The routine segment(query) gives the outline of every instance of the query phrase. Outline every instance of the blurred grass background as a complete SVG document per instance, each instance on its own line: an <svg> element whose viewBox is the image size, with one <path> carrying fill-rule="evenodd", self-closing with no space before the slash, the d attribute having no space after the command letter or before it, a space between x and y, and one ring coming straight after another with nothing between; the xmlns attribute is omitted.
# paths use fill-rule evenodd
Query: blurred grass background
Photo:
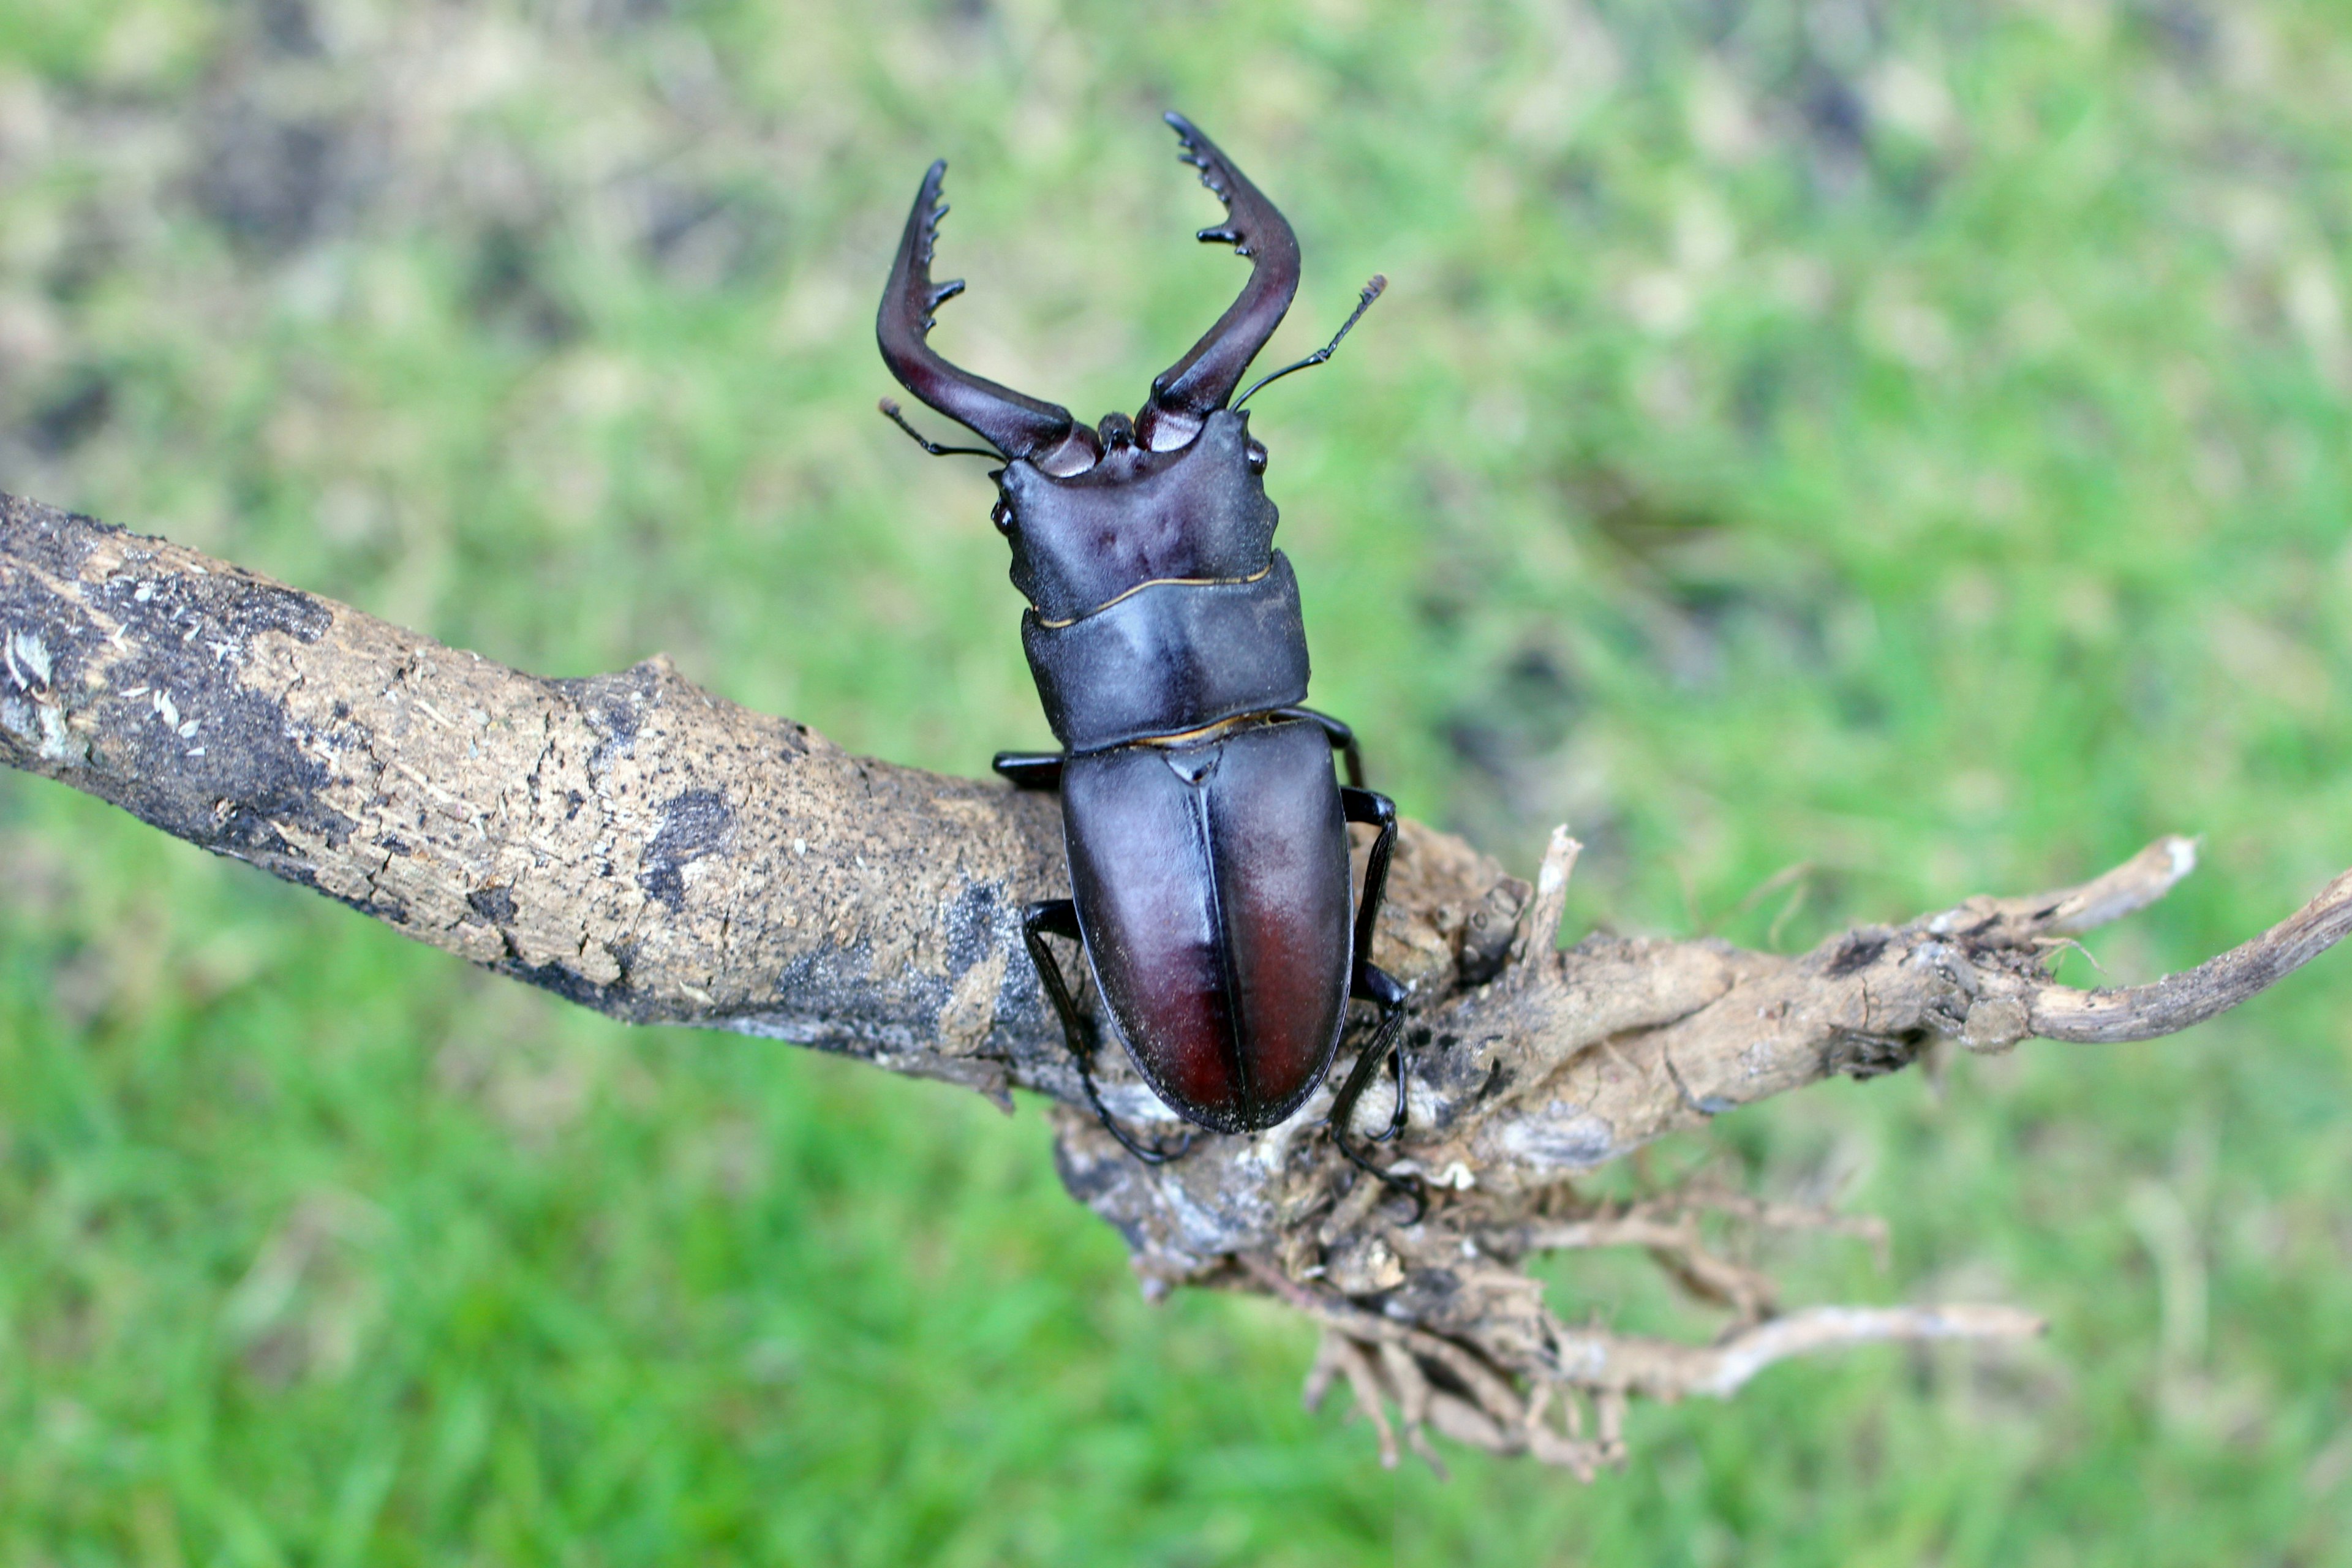
<svg viewBox="0 0 2352 1568"><path fill-rule="evenodd" d="M2078 878L2171 829L2203 835L2204 869L2168 903L2094 943L2118 981L2186 965L2277 919L2349 860L2352 18L2340 5L2169 0L1171 5L643 0L0 0L0 486L181 540L531 670L582 675L667 649L698 682L893 760L978 774L994 747L1043 742L980 464L926 460L879 419L870 313L923 164L952 159L941 273L972 279L937 335L958 361L1093 416L1140 395L1240 285L1242 268L1187 237L1215 216L1156 114L1192 113L1293 217L1308 279L1268 363L1319 342L1376 268L1394 286L1336 363L1253 405L1307 602L1319 702L1360 725L1384 787L1526 871L1553 820L1587 839L1569 922L1801 948L1838 926ZM2311 1563L2352 1562L2352 1026L2343 955L2189 1037L2140 1047L2042 1047L1745 1111L1656 1160L1888 1217L1891 1268L1837 1241L1780 1248L1794 1300L2008 1299L2052 1315L2047 1342L1998 1354L1873 1352L1776 1368L1734 1404L1639 1411L1630 1470L1595 1485L1454 1452L1453 1482L1377 1469L1365 1432L1297 1409L1308 1331L1262 1305L1194 1294L1145 1308L1116 1240L1056 1190L1040 1117L760 1042L607 1026L32 780L0 775L0 1558L17 1563ZM1629 1268L1561 1270L1559 1304L1630 1327L1708 1331Z"/></svg>

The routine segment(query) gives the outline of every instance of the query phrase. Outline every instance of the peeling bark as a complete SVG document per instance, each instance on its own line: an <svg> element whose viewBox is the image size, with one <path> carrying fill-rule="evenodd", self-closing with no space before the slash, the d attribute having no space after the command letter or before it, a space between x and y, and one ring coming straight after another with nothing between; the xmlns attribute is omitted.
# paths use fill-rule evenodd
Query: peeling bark
<svg viewBox="0 0 2352 1568"><path fill-rule="evenodd" d="M2121 1041L2171 1032L2236 1005L2327 948L2352 924L2352 872L2274 931L2188 973L2140 987L2084 992L2051 983L2044 963L2065 935L2143 908L2194 867L2190 842L2169 837L2093 882L2032 899L1979 899L1898 927L1857 927L1793 959L1720 944L1593 937L1562 952L1554 944L1577 845L1556 833L1533 889L1451 836L1403 823L1373 958L1412 988L1410 1121L1389 1158L1430 1187L1421 1219L1340 1159L1322 1128L1328 1087L1286 1124L1253 1137L1202 1137L1188 1157L1157 1168L1132 1161L1096 1123L1020 941L1023 906L1067 889L1055 801L850 755L803 727L708 696L658 658L617 674L568 681L525 675L188 550L25 500L0 498L0 761L95 795L182 838L315 889L446 951L623 1020L702 1026L808 1044L1004 1098L1016 1087L1055 1100L1058 1167L1070 1193L1121 1230L1148 1290L1203 1283L1284 1299L1326 1326L1310 1391L1343 1375L1374 1412L1393 1404L1414 1451L1431 1456L1423 1431L1589 1472L1619 1458L1625 1400L1732 1392L1765 1363L1796 1352L1894 1338L2010 1337L2037 1325L2007 1307L1811 1308L1776 1316L1770 1282L1707 1253L1693 1215L1703 1205L1752 1225L1782 1220L1736 1197L1695 1198L1673 1213L1609 1214L1578 1198L1572 1180L1667 1132L1826 1078L1897 1071L1938 1040L1999 1052L2031 1037ZM1702 1348L1576 1330L1552 1317L1519 1263L1538 1249L1638 1244L1684 1286L1734 1313L1726 1337ZM1108 1062L1104 1098L1134 1124L1173 1120L1120 1060Z"/></svg>

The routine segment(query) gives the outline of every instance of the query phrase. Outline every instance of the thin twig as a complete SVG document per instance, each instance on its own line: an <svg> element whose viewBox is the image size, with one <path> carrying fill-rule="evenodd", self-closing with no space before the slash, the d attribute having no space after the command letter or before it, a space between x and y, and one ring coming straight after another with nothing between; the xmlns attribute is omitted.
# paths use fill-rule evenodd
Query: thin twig
<svg viewBox="0 0 2352 1568"><path fill-rule="evenodd" d="M2245 1002L2332 946L2352 929L2352 871L2340 875L2301 910L2260 936L2191 969L2144 985L2086 991L2050 984L2033 993L2028 1005L2032 1033L2042 1038L2085 1043L2112 1043L2147 1039L2180 1031Z"/></svg>

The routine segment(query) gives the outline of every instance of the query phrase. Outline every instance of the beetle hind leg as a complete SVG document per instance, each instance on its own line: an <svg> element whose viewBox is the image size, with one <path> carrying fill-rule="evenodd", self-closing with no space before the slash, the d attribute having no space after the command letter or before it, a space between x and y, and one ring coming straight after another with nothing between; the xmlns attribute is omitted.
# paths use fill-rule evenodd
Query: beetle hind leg
<svg viewBox="0 0 2352 1568"><path fill-rule="evenodd" d="M1303 720L1313 722L1323 730L1333 750L1342 753L1345 777L1349 787L1361 792L1364 784L1364 770L1361 751L1351 726L1332 716L1306 707L1290 707L1276 710L1279 717ZM1350 821L1370 819L1350 816Z"/></svg>
<svg viewBox="0 0 2352 1568"><path fill-rule="evenodd" d="M1379 830L1367 861L1364 888L1355 928L1350 997L1374 1002L1381 1011L1375 1031L1335 1098L1329 1118L1334 1143L1350 1162L1413 1201L1415 1223L1427 1212L1426 1188L1418 1176L1398 1173L1377 1167L1354 1145L1353 1112L1383 1063L1392 1073L1396 1086L1394 1108L1387 1127L1371 1141L1386 1142L1402 1131L1408 1117L1407 1078L1402 1026L1407 994L1402 984L1370 961L1371 947L1398 827L1393 802L1377 793L1351 786L1340 790L1343 815L1348 822L1373 826Z"/></svg>
<svg viewBox="0 0 2352 1568"><path fill-rule="evenodd" d="M1358 1145L1353 1125L1355 1110L1384 1064L1395 1080L1394 1108L1386 1128L1370 1138L1371 1142L1387 1142L1403 1130L1408 1112L1404 1048L1401 1035L1406 993L1401 984L1375 965L1360 965L1356 998L1375 1001L1382 1009L1370 1041L1366 1045L1335 1098L1328 1120L1334 1143L1348 1161L1413 1203L1415 1211L1408 1224L1416 1223L1427 1213L1426 1186L1416 1174L1402 1174L1374 1164Z"/></svg>
<svg viewBox="0 0 2352 1568"><path fill-rule="evenodd" d="M1058 962L1044 939L1049 934L1081 941L1074 900L1057 900L1031 903L1024 916L1024 942L1062 1026L1068 1048L1077 1063L1088 1100L1108 1132L1137 1159L1150 1164L1163 1163L1181 1156L1191 1148L1193 1135L1189 1129L1173 1150L1141 1139L1122 1127L1103 1103L1094 1074L1095 1044L1088 1020L1078 1011ZM999 757L998 767L1019 784L1020 779L1004 768L1005 758ZM1052 758L1057 783L1060 757Z"/></svg>

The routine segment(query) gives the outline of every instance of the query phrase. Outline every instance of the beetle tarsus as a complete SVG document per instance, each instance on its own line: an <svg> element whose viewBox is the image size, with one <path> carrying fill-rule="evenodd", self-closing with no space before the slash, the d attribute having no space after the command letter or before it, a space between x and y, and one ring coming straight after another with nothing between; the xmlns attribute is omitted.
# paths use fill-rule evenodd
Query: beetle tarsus
<svg viewBox="0 0 2352 1568"><path fill-rule="evenodd" d="M1102 1100L1093 1072L1094 1044L1086 1020L1077 1010L1056 958L1044 940L1047 933L1082 941L1074 900L1055 900L1031 903L1024 917L1024 937L1025 945L1065 1032L1066 1042L1078 1066L1087 1098L1106 1131L1136 1158L1148 1164L1160 1164L1181 1157L1192 1147L1193 1133L1188 1129L1173 1150L1140 1139L1120 1125Z"/></svg>

